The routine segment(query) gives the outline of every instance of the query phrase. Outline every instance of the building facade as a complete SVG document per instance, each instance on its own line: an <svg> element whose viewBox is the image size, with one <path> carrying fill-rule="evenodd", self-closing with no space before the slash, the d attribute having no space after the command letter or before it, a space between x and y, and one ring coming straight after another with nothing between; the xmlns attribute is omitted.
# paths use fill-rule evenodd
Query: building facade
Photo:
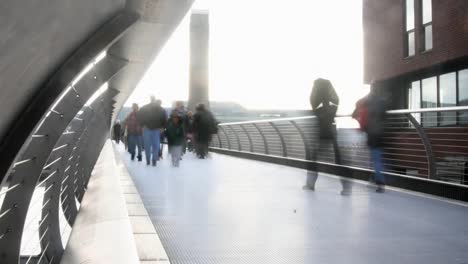
<svg viewBox="0 0 468 264"><path fill-rule="evenodd" d="M363 0L364 51L364 81L369 84L374 83L376 88L387 91L391 91L392 109L442 107L468 105L468 1L464 0ZM468 114L454 119L439 116L438 125L451 125L468 124Z"/></svg>

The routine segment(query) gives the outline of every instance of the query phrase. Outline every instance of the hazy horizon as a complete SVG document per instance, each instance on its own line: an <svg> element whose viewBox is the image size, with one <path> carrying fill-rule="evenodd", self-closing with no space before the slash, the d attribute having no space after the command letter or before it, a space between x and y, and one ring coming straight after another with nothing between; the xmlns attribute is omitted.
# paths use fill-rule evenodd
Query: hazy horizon
<svg viewBox="0 0 468 264"><path fill-rule="evenodd" d="M254 1L240 0L235 2L224 0L196 2L192 8L210 10L210 53L209 57L210 69L210 100L236 102L248 109L256 110L269 109L310 109L309 97L313 81L320 76L331 80L341 98L340 112L350 112L356 102L366 91L363 80L362 0L349 1L335 0L324 1L312 0L290 0L286 6L283 1L259 0ZM126 105L136 102L142 104L148 103L148 95L153 94L162 99L166 107L176 100L188 100L189 42L189 12L167 43L136 88Z"/></svg>

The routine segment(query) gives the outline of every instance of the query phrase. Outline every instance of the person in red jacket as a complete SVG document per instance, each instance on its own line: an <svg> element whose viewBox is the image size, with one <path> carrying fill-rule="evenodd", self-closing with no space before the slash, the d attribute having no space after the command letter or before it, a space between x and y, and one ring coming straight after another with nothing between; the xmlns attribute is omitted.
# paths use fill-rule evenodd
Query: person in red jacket
<svg viewBox="0 0 468 264"><path fill-rule="evenodd" d="M124 126L126 127L128 136L128 150L131 155L132 162L135 158L137 148L138 152L137 157L138 161L142 161L142 151L143 143L142 128L138 121L137 116L139 109L139 107L135 102L132 106L132 111L126 118L124 122Z"/></svg>

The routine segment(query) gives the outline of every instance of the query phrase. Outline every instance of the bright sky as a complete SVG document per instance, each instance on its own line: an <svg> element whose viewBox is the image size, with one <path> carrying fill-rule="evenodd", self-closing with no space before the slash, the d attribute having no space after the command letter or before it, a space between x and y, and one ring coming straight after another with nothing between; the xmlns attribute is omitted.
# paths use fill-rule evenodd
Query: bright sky
<svg viewBox="0 0 468 264"><path fill-rule="evenodd" d="M309 96L314 79L321 77L330 79L339 93L342 102L340 112L351 112L356 100L366 92L362 80L363 73L362 20L362 0L235 0L197 0L192 9L208 9L210 13L210 101L233 101L251 109L309 109ZM156 94L168 107L174 100L188 100L189 26L189 14L180 25L139 84L127 103L148 103L148 94Z"/></svg>

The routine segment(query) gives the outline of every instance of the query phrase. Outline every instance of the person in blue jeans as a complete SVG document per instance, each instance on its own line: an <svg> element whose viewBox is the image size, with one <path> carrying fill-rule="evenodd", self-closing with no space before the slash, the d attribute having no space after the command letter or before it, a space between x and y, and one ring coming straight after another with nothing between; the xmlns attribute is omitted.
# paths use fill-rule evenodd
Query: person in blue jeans
<svg viewBox="0 0 468 264"><path fill-rule="evenodd" d="M151 96L150 103L142 107L138 113L137 117L138 121L143 128L143 135L145 150L146 163L149 165L156 166L159 154L160 144L160 139L161 133L164 129L166 125L167 120L165 111L161 105L161 101L156 99L154 96Z"/></svg>
<svg viewBox="0 0 468 264"><path fill-rule="evenodd" d="M385 190L385 180L383 172L382 174L383 167L383 163L382 159L384 146L384 129L386 118L387 101L385 100L384 96L378 94L376 87L373 87L368 95L361 99L356 104L356 108L352 115L359 123L362 131L364 131L367 135L367 141L370 151L370 156L372 161L374 172L374 179L377 186L376 192L383 193Z"/></svg>

